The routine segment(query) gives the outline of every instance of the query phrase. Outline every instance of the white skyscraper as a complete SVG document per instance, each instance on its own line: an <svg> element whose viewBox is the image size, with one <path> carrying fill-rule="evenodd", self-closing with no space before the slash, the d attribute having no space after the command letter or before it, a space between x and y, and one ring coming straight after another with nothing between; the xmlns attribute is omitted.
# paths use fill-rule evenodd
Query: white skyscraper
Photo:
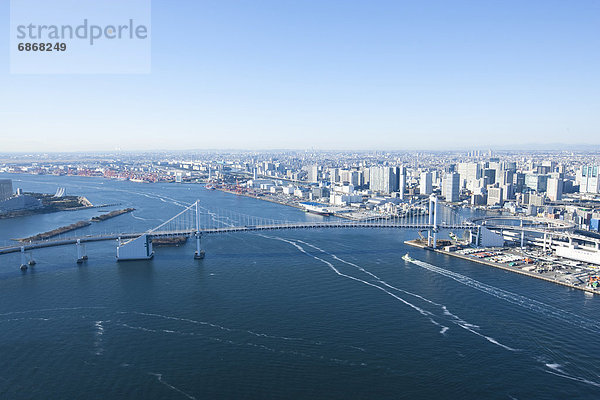
<svg viewBox="0 0 600 400"><path fill-rule="evenodd" d="M398 168L392 167L371 167L369 173L370 173L369 186L371 190L375 192L379 192L388 194L397 191L399 185Z"/></svg>
<svg viewBox="0 0 600 400"><path fill-rule="evenodd" d="M477 163L459 163L457 166L457 171L460 176L460 182L461 188L465 186L471 190L473 189L469 188L472 186L473 182L482 177L482 170L481 166Z"/></svg>
<svg viewBox="0 0 600 400"><path fill-rule="evenodd" d="M315 183L318 182L318 166L316 165L312 165L308 167L308 181L311 182Z"/></svg>
<svg viewBox="0 0 600 400"><path fill-rule="evenodd" d="M404 200L404 193L406 189L406 168L404 167L399 167L398 171L399 173L399 185L398 190L400 195L400 199Z"/></svg>
<svg viewBox="0 0 600 400"><path fill-rule="evenodd" d="M423 195L429 195L433 193L432 176L431 172L422 172L420 176L420 194Z"/></svg>
<svg viewBox="0 0 600 400"><path fill-rule="evenodd" d="M447 173L444 177L442 185L442 194L448 202L458 202L460 197L460 174L453 172L451 173Z"/></svg>
<svg viewBox="0 0 600 400"><path fill-rule="evenodd" d="M552 201L557 201L562 199L563 189L563 180L559 178L549 178L547 184L547 197Z"/></svg>
<svg viewBox="0 0 600 400"><path fill-rule="evenodd" d="M492 187L488 189L488 193L487 204L489 206L502 206L504 203L504 197L503 188L501 187Z"/></svg>
<svg viewBox="0 0 600 400"><path fill-rule="evenodd" d="M600 165L590 165L588 166L582 166L580 170L577 173L576 179L580 186L580 193L600 193L600 178L599 180Z"/></svg>

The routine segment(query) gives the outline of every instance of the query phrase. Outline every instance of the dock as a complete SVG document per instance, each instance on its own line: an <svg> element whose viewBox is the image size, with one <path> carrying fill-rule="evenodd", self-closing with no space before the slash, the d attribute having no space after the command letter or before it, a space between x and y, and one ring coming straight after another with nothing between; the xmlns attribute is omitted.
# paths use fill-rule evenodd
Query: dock
<svg viewBox="0 0 600 400"><path fill-rule="evenodd" d="M599 291L589 287L575 285L562 281L544 276L538 273L523 270L519 268L501 264L470 256L448 251L441 249L434 249L421 242L418 240L409 240L404 242L407 245L427 250L477 263L519 274L553 283L571 288L598 295Z"/></svg>

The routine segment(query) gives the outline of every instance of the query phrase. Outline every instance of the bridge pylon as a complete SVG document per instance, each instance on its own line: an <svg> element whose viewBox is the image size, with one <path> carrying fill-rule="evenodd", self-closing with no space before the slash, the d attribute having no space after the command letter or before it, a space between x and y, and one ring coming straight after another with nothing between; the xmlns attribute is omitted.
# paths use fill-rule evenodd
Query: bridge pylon
<svg viewBox="0 0 600 400"><path fill-rule="evenodd" d="M200 230L200 216L198 207L199 205L199 200L197 200L195 204L195 218L196 228L195 232L196 242L196 250L194 255L194 259L203 259L205 256L205 251L201 249L201 238L202 234Z"/></svg>
<svg viewBox="0 0 600 400"><path fill-rule="evenodd" d="M81 240L77 239L76 245L77 253L77 261L76 259L77 264L81 264L89 259L88 258L86 251L85 244L81 244Z"/></svg>
<svg viewBox="0 0 600 400"><path fill-rule="evenodd" d="M28 266L34 266L36 263L31 253L31 250L28 252L25 251L25 246L20 246L21 259L20 269L25 272L28 268ZM26 259L29 258L29 260Z"/></svg>
<svg viewBox="0 0 600 400"><path fill-rule="evenodd" d="M432 194L429 199L429 218L428 222L430 227L428 231L428 240L427 244L435 249L437 246L438 219L438 201L437 196Z"/></svg>

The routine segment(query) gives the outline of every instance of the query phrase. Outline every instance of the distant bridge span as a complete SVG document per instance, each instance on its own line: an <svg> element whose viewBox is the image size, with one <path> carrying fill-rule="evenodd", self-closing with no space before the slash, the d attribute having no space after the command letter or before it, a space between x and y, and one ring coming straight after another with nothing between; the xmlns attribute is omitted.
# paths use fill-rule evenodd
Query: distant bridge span
<svg viewBox="0 0 600 400"><path fill-rule="evenodd" d="M88 259L85 250L85 243L108 241L118 241L117 252L117 260L129 260L148 259L153 256L152 239L182 236L189 238L196 237L196 258L203 258L204 252L201 248L201 239L203 235L228 233L304 229L412 229L420 231L427 231L427 245L435 248L437 244L437 235L440 230L477 230L478 237L481 226L486 226L485 221L468 220L451 210L444 210L439 216L437 196L433 195L427 199L414 203L403 203L396 206L394 214L368 214L368 219L352 220L338 218L317 222L283 221L267 218L244 215L230 210L215 211L206 209L197 201L167 221L156 227L144 232L124 232L99 235L91 235L18 244L0 248L0 255L21 252L22 269L27 269L26 254L30 257L29 265L34 265L30 250L76 244L77 248L77 262L83 262ZM525 231L534 230L530 227L494 225L489 228Z"/></svg>
<svg viewBox="0 0 600 400"><path fill-rule="evenodd" d="M358 229L364 228L379 229L407 229L426 230L433 229L433 225L425 224L402 224L386 223L384 219L382 222L347 222L343 221L337 222L305 222L278 224L257 225L235 226L231 227L209 228L198 231L194 229L172 230L145 232L123 233L115 233L100 235L91 235L18 244L13 246L0 247L0 254L6 254L29 250L70 245L81 243L86 243L106 241L115 241L119 239L134 239L146 235L151 239L158 238L183 236L190 237L195 236L197 232L201 235L212 234L220 234L242 232L307 229L347 229L351 228ZM456 230L476 228L474 224L442 224L437 226L438 230L445 229Z"/></svg>

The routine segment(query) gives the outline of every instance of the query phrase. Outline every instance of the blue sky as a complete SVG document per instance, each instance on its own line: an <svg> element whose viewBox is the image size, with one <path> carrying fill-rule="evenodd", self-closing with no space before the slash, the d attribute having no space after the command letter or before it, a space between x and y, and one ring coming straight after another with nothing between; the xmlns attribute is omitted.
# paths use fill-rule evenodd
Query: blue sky
<svg viewBox="0 0 600 400"><path fill-rule="evenodd" d="M45 151L249 148L254 149L396 149L515 148L530 143L588 143L600 146L600 2L596 0L552 1L481 1L298 1L276 0L242 1L152 0L152 74L133 75L18 75L9 73L9 35L0 36L0 54L4 54L0 76L0 151ZM9 25L9 3L5 0L0 3L0 20Z"/></svg>

